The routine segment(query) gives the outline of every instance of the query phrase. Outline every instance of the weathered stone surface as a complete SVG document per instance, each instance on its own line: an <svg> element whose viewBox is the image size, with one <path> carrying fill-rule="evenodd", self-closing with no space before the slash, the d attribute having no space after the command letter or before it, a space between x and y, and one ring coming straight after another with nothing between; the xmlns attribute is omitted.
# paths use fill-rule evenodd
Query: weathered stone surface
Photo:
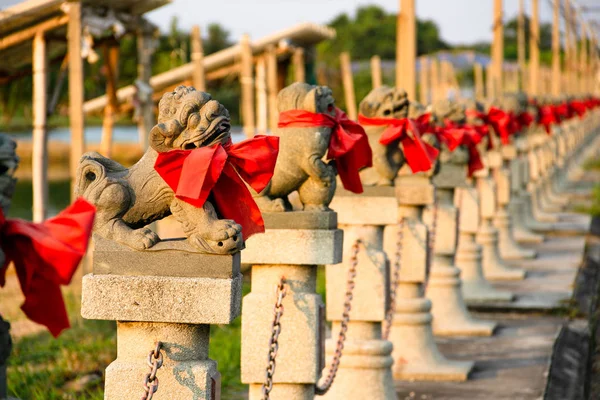
<svg viewBox="0 0 600 400"><path fill-rule="evenodd" d="M508 145L503 145L501 148L501 152L503 159L508 160L512 160L516 158L517 156L517 150L515 146L515 145L510 144Z"/></svg>
<svg viewBox="0 0 600 400"><path fill-rule="evenodd" d="M153 276L224 278L234 278L240 273L240 252L232 255L220 255L201 253L185 239L164 240L158 243L147 251L138 251L114 241L106 239L98 235L94 235L93 272L97 275Z"/></svg>
<svg viewBox="0 0 600 400"><path fill-rule="evenodd" d="M235 221L219 219L209 200L200 209L175 197L173 191L157 172L154 167L158 154L176 149L187 150L227 142L231 139L229 114L227 110L207 93L197 91L191 87L179 86L173 91L164 94L159 104L158 122L149 133L150 146L144 155L135 165L128 169L118 163L95 152L86 153L81 158L74 187L76 197L81 196L96 206L98 212L95 223L95 234L114 240L137 250L149 249L161 240L147 225L172 213L181 224L190 243L202 252L218 254L233 254L243 247L241 228ZM188 126L188 121L195 121L194 125Z"/></svg>
<svg viewBox="0 0 600 400"><path fill-rule="evenodd" d="M341 262L342 256L343 231L338 229L324 230L280 229L268 229L265 233L252 236L246 243L246 248L242 253L241 260L243 264L276 264L299 265L316 265L335 264Z"/></svg>
<svg viewBox="0 0 600 400"><path fill-rule="evenodd" d="M338 213L338 223L346 225L384 225L397 223L399 216L397 209L399 203L394 193L390 196L373 196L365 194L364 196L335 196L330 206ZM382 188L375 185L373 188Z"/></svg>
<svg viewBox="0 0 600 400"><path fill-rule="evenodd" d="M433 204L435 188L431 183L429 177L425 176L401 176L396 181L396 196L400 205L424 205Z"/></svg>
<svg viewBox="0 0 600 400"><path fill-rule="evenodd" d="M428 257L427 245L428 237L427 227L422 223L413 219L405 219L403 225L403 234L401 258L401 265L400 282L424 282L425 280ZM399 227L398 223L393 225L387 225L384 229L384 249L391 263L390 272L393 273L395 256L397 249Z"/></svg>
<svg viewBox="0 0 600 400"><path fill-rule="evenodd" d="M467 168L466 164L458 164L442 163L439 171L432 179L432 184L437 188L447 188L466 187Z"/></svg>
<svg viewBox="0 0 600 400"><path fill-rule="evenodd" d="M289 211L284 213L278 212L263 212L262 214L266 229L289 229L312 230L332 230L337 228L338 216L336 212L329 211L325 212L295 211Z"/></svg>
<svg viewBox="0 0 600 400"><path fill-rule="evenodd" d="M88 274L83 277L81 314L84 318L105 320L166 322L196 324L228 324L239 315L241 302L241 293L242 277L240 273L232 279L132 276L102 275Z"/></svg>
<svg viewBox="0 0 600 400"><path fill-rule="evenodd" d="M336 194L335 198L346 196L363 198L362 197L396 197L396 188L393 186L364 186L363 189L363 193L358 194L346 190L342 187L337 187Z"/></svg>

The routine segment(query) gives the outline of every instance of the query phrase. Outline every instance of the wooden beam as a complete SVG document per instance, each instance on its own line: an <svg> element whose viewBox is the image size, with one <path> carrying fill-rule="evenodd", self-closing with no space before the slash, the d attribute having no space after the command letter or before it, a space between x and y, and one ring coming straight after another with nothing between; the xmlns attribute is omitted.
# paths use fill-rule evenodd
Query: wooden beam
<svg viewBox="0 0 600 400"><path fill-rule="evenodd" d="M474 67L474 80L475 88L474 92L475 100L479 101L483 101L485 98L484 80L483 75L483 69L481 64L475 62Z"/></svg>
<svg viewBox="0 0 600 400"><path fill-rule="evenodd" d="M349 118L353 120L357 120L357 107L355 97L353 78L351 66L350 56L348 52L344 52L340 54L340 59L342 79L345 98L346 107L346 111Z"/></svg>
<svg viewBox="0 0 600 400"><path fill-rule="evenodd" d="M38 32L34 37L32 58L33 62L33 139L32 162L33 194L33 222L41 222L46 219L47 215L48 193L48 177L47 173L48 161L47 134L47 113L47 58L45 38L42 32Z"/></svg>
<svg viewBox="0 0 600 400"><path fill-rule="evenodd" d="M429 92L430 88L429 81L429 59L425 56L420 58L420 71L419 75L420 81L419 100L421 104L425 105L429 104Z"/></svg>
<svg viewBox="0 0 600 400"><path fill-rule="evenodd" d="M585 93L587 84L586 86L587 62L588 64L587 57L588 57L587 52L587 35L586 28L585 24L582 24L581 48L580 53L580 67L579 65L580 76L579 80L580 94Z"/></svg>
<svg viewBox="0 0 600 400"><path fill-rule="evenodd" d="M256 67L256 86L257 130L257 134L262 135L267 135L268 115L267 93L266 76L266 64L265 59L261 57L257 62Z"/></svg>
<svg viewBox="0 0 600 400"><path fill-rule="evenodd" d="M24 29L4 37L0 38L0 50L2 50L20 43L34 38L39 33L43 33L49 30L65 25L69 22L69 15L62 15L42 22L36 25Z"/></svg>
<svg viewBox="0 0 600 400"><path fill-rule="evenodd" d="M525 13L524 0L519 0L518 30L517 34L518 38L518 55L519 77L519 90L524 92L525 88L525 81L524 76L526 69L526 51L525 28Z"/></svg>
<svg viewBox="0 0 600 400"><path fill-rule="evenodd" d="M560 0L553 0L553 15L552 38L552 73L551 94L554 96L559 96L561 92L561 77L560 54Z"/></svg>
<svg viewBox="0 0 600 400"><path fill-rule="evenodd" d="M536 96L540 94L540 56L539 43L540 37L539 14L539 0L532 0L532 13L530 25L530 71L528 79L529 81L529 95Z"/></svg>
<svg viewBox="0 0 600 400"><path fill-rule="evenodd" d="M496 91L496 86L494 82L493 63L489 63L486 68L486 98L488 101L492 101L496 99L497 94Z"/></svg>
<svg viewBox="0 0 600 400"><path fill-rule="evenodd" d="M396 88L406 90L409 99L416 100L416 56L417 52L416 45L416 29L415 0L400 0L400 11L398 15L397 29L397 33Z"/></svg>
<svg viewBox="0 0 600 400"><path fill-rule="evenodd" d="M196 90L202 91L206 91L206 85L204 63L204 59L203 46L200 27L197 25L193 25L191 32L191 44L192 50L191 57L194 68L192 76L193 84Z"/></svg>
<svg viewBox="0 0 600 400"><path fill-rule="evenodd" d="M119 66L119 46L114 44L112 45L105 44L103 47L103 56L105 64L106 74L106 91L109 103L105 106L104 113L102 133L100 148L100 153L106 157L110 158L112 154L113 131L115 115L117 111L118 104L116 96Z"/></svg>
<svg viewBox="0 0 600 400"><path fill-rule="evenodd" d="M431 60L430 69L431 79L430 77L432 97L430 102L435 103L440 100L440 85L439 66L439 62L435 54Z"/></svg>
<svg viewBox="0 0 600 400"><path fill-rule="evenodd" d="M502 92L503 88L503 76L504 50L504 37L503 14L503 0L494 0L493 36L492 61L492 82L496 95Z"/></svg>
<svg viewBox="0 0 600 400"><path fill-rule="evenodd" d="M138 121L138 138L141 149L145 151L148 146L148 137L149 133L156 123L154 111L154 103L152 99L152 88L150 81L152 74L152 55L153 51L152 42L152 33L140 28L137 33L138 71L138 80L151 93L143 93L138 89L138 100L140 104L140 113Z"/></svg>
<svg viewBox="0 0 600 400"><path fill-rule="evenodd" d="M370 63L371 68L372 88L377 88L382 86L382 79L381 60L379 56L376 55L371 58Z"/></svg>
<svg viewBox="0 0 600 400"><path fill-rule="evenodd" d="M250 138L255 135L254 95L253 63L250 39L249 35L245 34L242 37L240 44L241 48L241 75L240 79L241 87L241 113L243 128L246 136Z"/></svg>
<svg viewBox="0 0 600 400"><path fill-rule="evenodd" d="M306 81L304 49L299 47L294 50L292 60L294 71L294 78L295 82L300 82L304 83Z"/></svg>
<svg viewBox="0 0 600 400"><path fill-rule="evenodd" d="M85 150L84 124L83 103L84 98L83 89L83 62L81 56L81 5L79 1L69 2L68 14L69 18L68 29L69 76L69 110L71 137L70 173L73 185L76 175L80 159Z"/></svg>
<svg viewBox="0 0 600 400"><path fill-rule="evenodd" d="M279 91L278 84L278 64L275 46L271 45L266 49L267 84L268 104L269 126L271 132L275 132L277 128L279 117L277 106L277 96Z"/></svg>

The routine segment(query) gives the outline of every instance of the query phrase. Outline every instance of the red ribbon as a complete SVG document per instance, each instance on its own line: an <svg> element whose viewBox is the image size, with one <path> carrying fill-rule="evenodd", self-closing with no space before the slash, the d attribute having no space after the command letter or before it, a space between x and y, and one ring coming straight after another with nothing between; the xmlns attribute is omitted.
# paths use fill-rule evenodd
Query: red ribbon
<svg viewBox="0 0 600 400"><path fill-rule="evenodd" d="M474 172L485 167L484 166L477 148L477 144L481 141L482 137L478 135L476 131L467 127L457 125L447 121L447 125L443 129L441 133L450 151L454 151L458 146L462 145L466 147L469 153L468 172L468 177L472 176Z"/></svg>
<svg viewBox="0 0 600 400"><path fill-rule="evenodd" d="M282 128L293 127L328 127L332 129L327 158L335 160L338 173L345 189L355 193L362 193L363 189L359 173L360 169L372 166L372 152L364 129L357 123L349 119L344 112L337 108L335 108L335 117L327 114L313 113L302 110L291 110L280 113L278 126Z"/></svg>
<svg viewBox="0 0 600 400"><path fill-rule="evenodd" d="M397 140L399 140L403 147L403 151L408 164L413 173L430 170L438 155L439 151L432 146L422 141L420 132L417 121L407 118L400 119L386 118L369 118L359 114L358 121L362 126L387 126L380 138L379 142L383 145L388 145Z"/></svg>
<svg viewBox="0 0 600 400"><path fill-rule="evenodd" d="M187 150L175 150L159 153L154 168L175 193L176 197L198 208L202 207L211 194L214 201L214 206L221 217L234 220L242 226L245 240L256 233L264 232L264 222L260 211L244 182L248 183L256 192L262 192L272 178L279 148L279 138L275 136L263 136L259 135L237 144L227 143Z"/></svg>
<svg viewBox="0 0 600 400"><path fill-rule="evenodd" d="M81 198L56 216L38 224L18 219L6 219L0 209L0 246L7 257L0 271L0 286L5 286L5 276L8 265L13 261L25 300L21 308L28 318L47 327L51 334L56 337L65 329L70 326L60 286L69 284L82 258L86 252L90 235L92 231L95 213L95 207Z"/></svg>
<svg viewBox="0 0 600 400"><path fill-rule="evenodd" d="M506 112L498 108L491 107L487 115L487 123L493 127L495 132L500 137L502 144L506 145L510 143L510 137L520 129L515 117L514 114Z"/></svg>
<svg viewBox="0 0 600 400"><path fill-rule="evenodd" d="M585 115L587 111L587 107L586 102L582 101L571 101L570 106L575 113L581 118Z"/></svg>
<svg viewBox="0 0 600 400"><path fill-rule="evenodd" d="M553 106L549 105L539 106L539 115L538 124L543 125L547 133L547 134L551 134L551 124L558 124L558 119Z"/></svg>

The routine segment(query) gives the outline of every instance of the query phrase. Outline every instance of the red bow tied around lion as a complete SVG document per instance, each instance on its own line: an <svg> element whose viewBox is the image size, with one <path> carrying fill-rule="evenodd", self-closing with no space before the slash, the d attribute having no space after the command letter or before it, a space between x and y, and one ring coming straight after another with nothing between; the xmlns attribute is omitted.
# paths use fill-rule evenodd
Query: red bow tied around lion
<svg viewBox="0 0 600 400"><path fill-rule="evenodd" d="M65 329L70 326L60 286L69 284L82 258L86 252L95 217L95 207L83 199L79 199L56 216L41 223L34 223L17 219L6 219L0 209L0 245L6 257L0 269L0 286L4 287L6 270L11 262L14 264L25 301L21 307L29 319L46 327L55 338Z"/></svg>
<svg viewBox="0 0 600 400"><path fill-rule="evenodd" d="M554 107L550 105L539 106L539 118L538 123L544 126L547 134L551 134L551 125L558 123L558 119Z"/></svg>
<svg viewBox="0 0 600 400"><path fill-rule="evenodd" d="M484 168L477 146L481 139L473 130L458 126L448 125L443 130L443 134L448 145L450 151L454 151L458 146L462 145L466 147L469 153L468 172L469 178L477 170Z"/></svg>
<svg viewBox="0 0 600 400"><path fill-rule="evenodd" d="M242 230L245 240L256 233L264 232L264 222L260 211L244 182L246 182L257 192L263 191L271 179L274 171L279 148L279 138L275 136L266 136L259 135L236 144L229 143L196 148L192 150L175 150L159 153L154 168L174 192L176 197L198 208L202 207L211 194L218 216L233 220L242 226Z"/></svg>
<svg viewBox="0 0 600 400"><path fill-rule="evenodd" d="M477 137L477 143L481 142L484 137L488 137L487 147L488 151L494 148L494 142L490 136L489 123L487 114L476 110L466 110L465 114L468 117L476 118L482 121L482 124L477 125L473 124L467 124L463 127L475 132L474 133Z"/></svg>
<svg viewBox="0 0 600 400"><path fill-rule="evenodd" d="M360 169L372 166L372 152L364 129L357 123L349 119L345 113L338 108L335 108L335 117L328 114L310 112L302 110L291 110L280 113L278 126L282 128L293 127L319 127L324 126L332 129L327 156L330 160L336 160L337 171L345 189L355 193L362 193L363 189L359 173Z"/></svg>
<svg viewBox="0 0 600 400"><path fill-rule="evenodd" d="M421 138L421 134L416 121L408 118L399 119L387 118L369 118L359 114L358 121L362 126L388 126L383 132L379 140L381 144L386 146L395 141L400 140L406 160L413 173L430 170L439 152L432 146L424 142Z"/></svg>
<svg viewBox="0 0 600 400"><path fill-rule="evenodd" d="M571 109L581 118L585 115L587 111L587 107L585 102L581 101L572 101L570 104Z"/></svg>
<svg viewBox="0 0 600 400"><path fill-rule="evenodd" d="M519 125L516 121L514 114L506 112L498 108L492 107L488 110L487 120L488 124L492 126L504 145L510 144L510 137L520 129Z"/></svg>

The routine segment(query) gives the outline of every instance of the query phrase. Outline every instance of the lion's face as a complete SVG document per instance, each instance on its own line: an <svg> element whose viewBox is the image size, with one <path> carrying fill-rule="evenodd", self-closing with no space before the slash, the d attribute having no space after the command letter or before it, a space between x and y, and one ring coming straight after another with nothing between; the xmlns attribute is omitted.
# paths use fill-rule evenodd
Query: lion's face
<svg viewBox="0 0 600 400"><path fill-rule="evenodd" d="M408 99L406 91L400 89L396 89L385 86L381 86L372 90L363 100L359 105L360 113L369 118L389 118L400 119L408 117L410 103Z"/></svg>
<svg viewBox="0 0 600 400"><path fill-rule="evenodd" d="M447 120L457 124L464 124L466 121L466 115L465 113L466 109L465 105L451 100L441 100L433 104L432 109L432 113L435 117L435 119L441 123Z"/></svg>
<svg viewBox="0 0 600 400"><path fill-rule="evenodd" d="M200 92L191 87L180 86L173 92L164 94L159 104L158 124L150 131L150 146L160 153L174 149L189 150L201 147L209 146L219 143L225 143L230 140L230 121L228 111L217 101L212 99L208 93Z"/></svg>

